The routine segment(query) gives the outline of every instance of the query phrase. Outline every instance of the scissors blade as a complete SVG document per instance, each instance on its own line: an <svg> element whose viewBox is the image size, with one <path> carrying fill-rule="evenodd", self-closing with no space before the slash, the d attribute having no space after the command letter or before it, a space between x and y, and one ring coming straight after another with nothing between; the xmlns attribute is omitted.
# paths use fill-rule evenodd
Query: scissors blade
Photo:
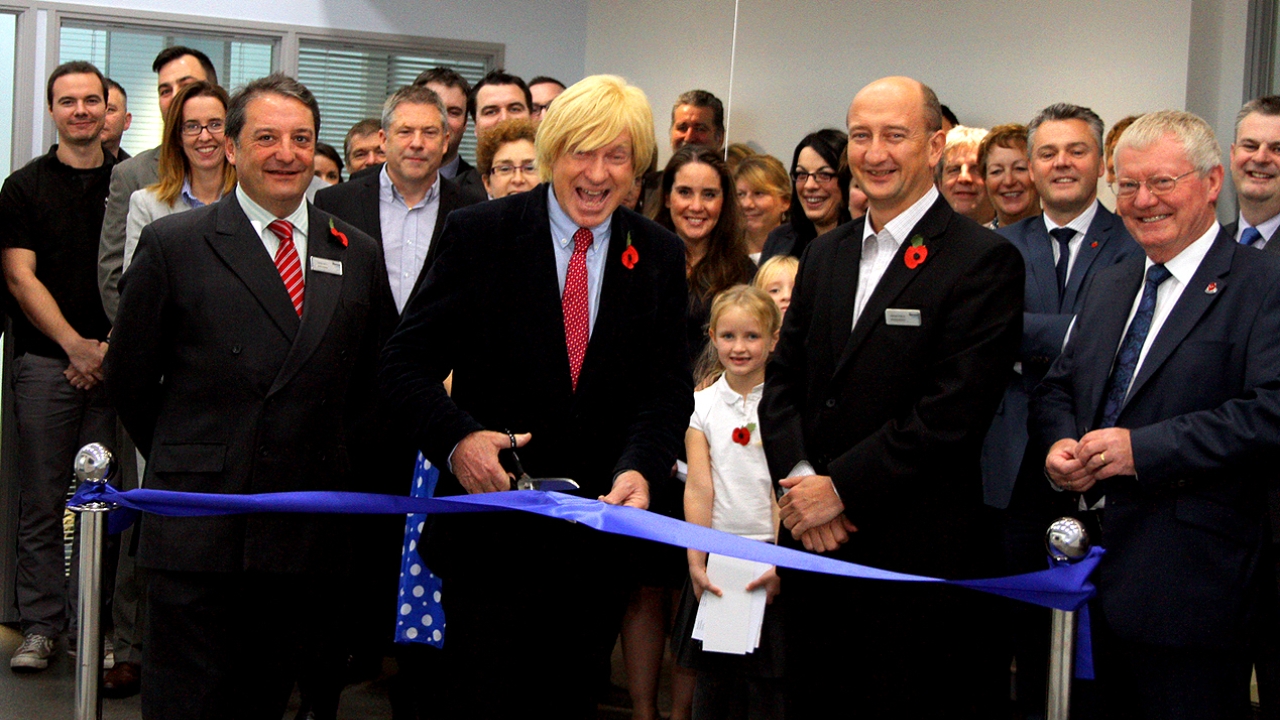
<svg viewBox="0 0 1280 720"><path fill-rule="evenodd" d="M579 485L576 481L566 478L531 478L526 476L520 478L515 482L518 490L529 490L567 492L580 489Z"/></svg>

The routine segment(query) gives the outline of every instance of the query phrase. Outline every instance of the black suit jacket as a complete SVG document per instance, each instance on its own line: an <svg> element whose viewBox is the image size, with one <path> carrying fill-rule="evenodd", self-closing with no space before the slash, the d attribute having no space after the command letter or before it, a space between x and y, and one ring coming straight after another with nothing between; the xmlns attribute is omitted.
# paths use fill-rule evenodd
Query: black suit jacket
<svg viewBox="0 0 1280 720"><path fill-rule="evenodd" d="M775 478L785 478L800 460L808 460L820 474L830 475L858 532L834 554L840 558L894 570L957 577L972 573L993 559L974 550L983 498L978 452L1003 388L1005 370L1013 364L1021 334L1024 267L1020 256L1008 242L953 211L940 196L907 237L921 236L928 253L924 263L910 270L903 260L911 241L904 242L872 294L856 326L852 324L865 216L813 240L805 251L778 347L769 365L759 416L770 470ZM888 308L919 310L919 327L886 325ZM782 542L795 545L788 532L782 532Z"/></svg>
<svg viewBox="0 0 1280 720"><path fill-rule="evenodd" d="M1151 344L1116 423L1129 429L1136 475L1102 480L1107 502L1102 521L1102 543L1108 550L1094 578L1109 625L1124 639L1156 645L1220 648L1239 647L1249 641L1248 624L1259 587L1258 565L1265 538L1264 488L1274 477L1280 452L1280 273L1280 258L1238 246L1231 235L1221 232ZM1145 258L1137 257L1100 272L1088 287L1072 338L1032 398L1032 423L1045 447L1062 438L1078 438L1096 426L1112 364L1145 273Z"/></svg>
<svg viewBox="0 0 1280 720"><path fill-rule="evenodd" d="M359 490L362 484L351 466L348 441L353 426L365 421L374 382L381 307L391 297L374 240L339 219L335 226L349 238L346 247L330 230L331 215L309 206L308 256L341 263L341 274L318 273L307 259L303 317L298 317L273 262L232 192L215 205L160 219L144 230L134 260L121 282L121 301L105 366L108 392L127 430L148 460L144 486L153 489L237 494L305 490ZM343 568L348 539L341 516L255 515L202 518L143 517L139 564L170 571L224 571L323 572Z"/></svg>
<svg viewBox="0 0 1280 720"><path fill-rule="evenodd" d="M996 231L1021 251L1026 269L1022 344L1019 356L1021 374L1009 368L1007 390L984 443L982 460L985 498L988 504L1000 508L1007 507L1026 451L1029 437L1027 428L1029 396L1060 352L1068 330L1082 303L1082 289L1090 275L1126 259L1142 255L1141 249L1132 239L1118 216L1100 204L1079 248L1063 294L1059 296L1052 246L1056 241L1048 234L1043 215L1036 215ZM1040 464L1036 463L1031 482L1044 483ZM1037 447L1035 454L1044 455Z"/></svg>
<svg viewBox="0 0 1280 720"><path fill-rule="evenodd" d="M458 173L453 180L463 197L467 199L467 204L473 204L489 200L488 192L484 185L478 170L462 160L459 165Z"/></svg>
<svg viewBox="0 0 1280 720"><path fill-rule="evenodd" d="M483 429L532 432L533 441L519 452L526 472L535 477L569 477L578 481L586 498L607 493L617 472L636 469L651 481L669 476L692 409L692 384L684 340L685 289L683 244L670 232L624 208L614 212L597 319L588 345L576 393L571 384L561 304L547 210L548 184L529 191L452 213L441 240L444 249L423 286L406 307L404 319L384 350L380 376L384 399L392 404L429 460L441 470L438 495L461 494L464 490L447 469L449 453L468 433ZM630 270L620 260L629 237L640 259ZM441 382L453 370L453 396L446 395Z"/></svg>

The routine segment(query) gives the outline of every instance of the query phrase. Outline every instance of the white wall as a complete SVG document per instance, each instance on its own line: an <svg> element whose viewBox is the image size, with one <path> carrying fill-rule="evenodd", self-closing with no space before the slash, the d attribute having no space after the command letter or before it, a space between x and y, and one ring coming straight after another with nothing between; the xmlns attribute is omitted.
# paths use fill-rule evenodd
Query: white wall
<svg viewBox="0 0 1280 720"><path fill-rule="evenodd" d="M80 4L171 13L191 12L206 16L315 27L502 43L506 45L506 68L513 73L529 76L546 73L572 83L583 74L587 9L587 0L539 0L535 2L516 0L277 0L231 0L187 6L167 0L71 0Z"/></svg>
<svg viewBox="0 0 1280 720"><path fill-rule="evenodd" d="M861 85L887 74L907 74L930 84L966 124L982 126L1011 121L1026 122L1038 108L1060 100L1090 106L1109 123L1133 112L1185 106L1193 0L1132 0L1122 3L1082 0L975 0L911 3L850 0L796 4L762 0L741 0L729 140L750 142L789 162L796 141L815 128L842 127L848 104ZM645 89L654 105L658 135L666 136L671 102L681 91L700 86L727 100L735 0L679 1L590 0L585 71L620 73ZM1222 6L1247 5L1247 0L1211 0Z"/></svg>
<svg viewBox="0 0 1280 720"><path fill-rule="evenodd" d="M1212 125L1223 149L1223 163L1228 163L1228 147L1234 139L1234 121L1244 97L1245 46L1247 37L1248 0L1193 0L1192 6L1190 47L1195 48L1187 67L1187 96L1186 109L1203 117ZM1236 206L1233 188L1228 170L1226 188L1219 203L1219 217L1227 222L1236 220Z"/></svg>

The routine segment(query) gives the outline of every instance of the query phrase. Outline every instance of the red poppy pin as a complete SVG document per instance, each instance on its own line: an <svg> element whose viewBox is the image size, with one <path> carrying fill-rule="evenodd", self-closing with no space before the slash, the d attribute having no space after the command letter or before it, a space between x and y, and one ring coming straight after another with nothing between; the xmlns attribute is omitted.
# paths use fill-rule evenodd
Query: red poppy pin
<svg viewBox="0 0 1280 720"><path fill-rule="evenodd" d="M911 245L907 250L904 257L904 261L908 269L914 270L927 259L928 251L921 236L917 235L910 240Z"/></svg>
<svg viewBox="0 0 1280 720"><path fill-rule="evenodd" d="M336 228L333 219L329 219L329 227L332 235L341 241L343 247L347 247L349 242L346 234Z"/></svg>
<svg viewBox="0 0 1280 720"><path fill-rule="evenodd" d="M629 270L634 268L639 259L638 251L632 243L630 233L628 233L626 240L626 246L621 256L621 261L625 268Z"/></svg>
<svg viewBox="0 0 1280 720"><path fill-rule="evenodd" d="M1204 293L1212 295L1218 293L1218 287L1215 281L1208 284Z"/></svg>
<svg viewBox="0 0 1280 720"><path fill-rule="evenodd" d="M1097 241L1093 241L1090 246L1091 248L1095 248L1098 247L1098 243Z"/></svg>
<svg viewBox="0 0 1280 720"><path fill-rule="evenodd" d="M752 434L756 428L756 423L751 423L743 427L735 428L732 432L732 442L745 446L749 444Z"/></svg>

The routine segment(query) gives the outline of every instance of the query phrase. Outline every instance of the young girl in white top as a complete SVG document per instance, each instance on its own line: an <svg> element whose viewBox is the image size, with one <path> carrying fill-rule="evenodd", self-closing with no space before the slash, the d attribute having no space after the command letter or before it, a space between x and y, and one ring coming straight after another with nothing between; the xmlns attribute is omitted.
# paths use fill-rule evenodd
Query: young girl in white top
<svg viewBox="0 0 1280 720"><path fill-rule="evenodd" d="M767 292L742 284L720 293L711 304L709 331L723 373L712 385L695 393L695 407L686 436L688 475L684 497L685 517L690 522L766 542L776 541L777 514L775 497L758 426L757 410L763 387L766 362L777 341L782 314ZM752 718L782 718L780 612L774 601L781 585L773 567L747 586L748 590L765 587L769 603L759 649L745 656L703 652L700 642L689 639L698 600L704 592L722 593L707 577L707 553L689 549L690 585L681 604L679 663L699 671L694 701L694 717L746 718L749 706Z"/></svg>

